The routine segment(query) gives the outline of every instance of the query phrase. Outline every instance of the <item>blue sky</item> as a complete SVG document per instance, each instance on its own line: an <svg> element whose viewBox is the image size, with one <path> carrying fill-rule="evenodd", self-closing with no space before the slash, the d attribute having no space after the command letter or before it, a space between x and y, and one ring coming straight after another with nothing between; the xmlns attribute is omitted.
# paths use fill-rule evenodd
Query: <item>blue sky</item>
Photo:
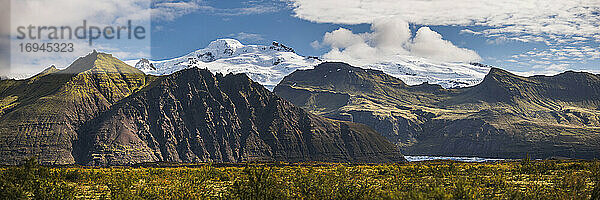
<svg viewBox="0 0 600 200"><path fill-rule="evenodd" d="M12 61L28 61L19 65L41 66L32 71L38 71L51 64L64 67L74 59L94 49L110 52L124 60L146 57L156 60L178 57L206 46L212 41L221 38L235 38L246 44L269 44L274 40L294 48L298 54L308 56L324 56L341 55L352 58L363 52L375 52L387 55L406 54L451 62L468 62L475 61L526 74L552 74L568 70L581 70L600 73L600 1L562 0L498 0L492 1L466 0L251 0L107 0L88 2L76 0L13 0L11 25L44 24L58 25L62 24L77 25L84 19L102 24L114 25L131 18L144 19L139 13L152 13L145 17L151 21L151 37L149 43L145 41L98 41L96 46L83 46L70 54L45 55L41 54L29 55Z"/></svg>
<svg viewBox="0 0 600 200"><path fill-rule="evenodd" d="M355 34L370 32L370 23L349 24L330 22L317 22L296 16L295 7L288 2L270 1L219 1L210 0L199 2L199 5L212 8L208 9L202 8L173 20L153 20L152 59L163 59L180 56L194 50L205 47L209 42L219 38L235 38L246 44L268 44L272 41L278 41L292 47L301 55L320 56L331 50L326 46L318 48L311 47L311 42L316 41L321 42L325 33L333 31L341 27L350 30ZM557 54L549 49L562 50L566 48L576 49L586 47L597 48L599 43L593 39L597 34L586 35L590 40L580 44L566 43L549 44L543 41L518 41L514 39L507 39L511 33L499 37L491 34L468 33L464 30L471 30L475 32L484 31L490 28L489 26L475 25L433 25L410 23L412 35L421 27L427 26L458 47L473 50L482 58L482 63L500 67L515 71L538 73L569 70L569 69L594 71L600 68L598 56L569 57L556 60ZM265 8L263 12L236 13L235 10L255 7ZM578 37L570 33L558 36L565 38ZM537 37L543 38L547 35L537 33ZM597 20L598 16L596 12L592 19ZM520 37L525 37L530 34L525 33Z"/></svg>

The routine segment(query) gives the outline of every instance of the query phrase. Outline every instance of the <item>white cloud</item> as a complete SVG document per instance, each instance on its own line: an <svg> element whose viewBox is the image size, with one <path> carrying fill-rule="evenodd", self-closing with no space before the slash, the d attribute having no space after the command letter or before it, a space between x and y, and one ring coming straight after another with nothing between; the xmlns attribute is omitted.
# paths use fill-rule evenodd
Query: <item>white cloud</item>
<svg viewBox="0 0 600 200"><path fill-rule="evenodd" d="M560 48L556 47L547 48L543 49L534 49L520 54L512 55L511 58L518 60L522 62L531 62L534 64L549 64L552 62L576 62L583 63L594 60L600 59L600 49L594 48L591 46L561 46ZM538 61L543 60L545 61Z"/></svg>
<svg viewBox="0 0 600 200"><path fill-rule="evenodd" d="M480 35L483 33L475 31L468 29L464 29L462 30L458 33L463 34L467 34Z"/></svg>
<svg viewBox="0 0 600 200"><path fill-rule="evenodd" d="M234 16L255 15L260 14L271 13L279 11L285 5L281 2L273 2L251 1L246 2L242 2L243 6L236 8L217 8L206 4L202 4L197 8L198 12L214 15L223 16Z"/></svg>
<svg viewBox="0 0 600 200"><path fill-rule="evenodd" d="M411 37L411 32L409 26L407 22L399 18L385 18L383 19L375 20L370 28L373 32L373 39L375 44L378 48L382 48L388 51L400 51L404 50L403 46L404 47Z"/></svg>
<svg viewBox="0 0 600 200"><path fill-rule="evenodd" d="M41 0L11 0L11 26L9 32L12 36L11 45L11 63L10 74L27 74L31 75L38 72L51 65L55 65L60 68L66 67L78 57L86 55L94 49L105 52L114 54L122 59L128 59L142 55L149 56L150 44L150 29L151 11L151 0L108 0L96 1L62 0L45 1ZM99 40L94 41L93 45L89 45L87 39L70 39L66 38L59 40L48 40L47 36L42 39L17 39L17 27L22 26L26 27L32 25L36 27L47 26L59 27L64 26L71 27L74 31L86 21L86 26L96 26L100 28L108 26L120 26L127 25L130 19L132 23L132 27L143 26L146 32L144 39L121 37L121 39ZM20 44L35 43L39 45L46 42L73 44L73 52L42 52L30 53L22 52L19 46ZM183 7L175 1L162 2L163 7Z"/></svg>
<svg viewBox="0 0 600 200"><path fill-rule="evenodd" d="M171 21L177 18L182 16L196 11L200 9L201 5L200 6L201 1L197 0L187 1L172 1L168 0L164 1L158 1L154 0L152 6L152 16L153 20L158 20Z"/></svg>
<svg viewBox="0 0 600 200"><path fill-rule="evenodd" d="M560 38L573 35L591 39L596 38L600 31L598 27L600 23L600 1L592 0L498 0L491 1L483 0L353 0L291 0L296 17L314 22L323 23L350 24L372 23L375 19L392 16L399 17L411 23L426 25L460 25L467 26L476 25L490 28L479 32L486 35L500 34L509 37L521 38L554 35Z"/></svg>
<svg viewBox="0 0 600 200"><path fill-rule="evenodd" d="M485 37L487 45L507 45L514 42L517 46L516 51L523 48L520 43L534 43L546 45L547 48L536 49L519 54L503 60L502 64L512 65L516 68L528 68L546 66L547 70L539 68L530 71L545 74L565 69L598 68L592 64L600 61L600 50L597 50L600 37L600 0L330 0L326 1L318 0L289 0L296 17L317 23L356 24L372 23L377 19L391 16L403 19L412 24L431 26L435 25L464 27L459 33ZM429 57L434 56L434 52L444 50L422 44L423 51L429 53ZM471 53L466 49L457 51L467 57ZM412 47L411 54L419 53L419 47ZM438 39L438 46L445 46ZM587 46L595 47L591 49L582 48ZM576 48L567 48L574 45ZM449 56L444 59L453 58ZM447 51L445 56L449 55Z"/></svg>
<svg viewBox="0 0 600 200"><path fill-rule="evenodd" d="M165 0L154 0L152 6L152 16L154 20L160 20L171 21L188 14L196 12L207 14L222 16L233 16L252 15L276 12L279 11L282 6L276 3L268 3L255 1L243 2L244 6L237 8L217 8L210 5L206 2L201 0L187 0L183 1Z"/></svg>
<svg viewBox="0 0 600 200"><path fill-rule="evenodd" d="M263 42L265 41L264 37L260 34L253 33L239 32L240 33L233 34L229 34L228 37L232 37L237 39L243 41L254 43L259 42Z"/></svg>
<svg viewBox="0 0 600 200"><path fill-rule="evenodd" d="M9 0L11 4L11 27L9 31L14 37L17 33L17 26L69 26L74 28L82 25L82 21L86 20L88 26L96 26L101 27L126 25L129 19L133 25L144 26L147 32L151 32L150 21L171 21L188 14L198 12L215 15L226 16L252 15L278 11L284 3L278 2L248 1L238 8L216 8L209 5L204 0L107 0L93 1L71 0ZM113 53L123 59L133 59L141 57L149 57L150 39L149 34L145 41L97 41L94 46L90 46L79 40L45 41L35 41L39 42L65 42L74 43L75 48L74 52L45 54L39 53L22 53L17 51L18 45L13 38L11 42L11 72L16 73L31 73L40 71L49 65L53 64L64 67L80 56L85 55L93 49ZM245 33L239 33L238 37L256 40L260 39L260 35ZM154 30L162 30L164 27L158 27Z"/></svg>
<svg viewBox="0 0 600 200"><path fill-rule="evenodd" d="M322 46L319 41L316 40L312 42L311 41L310 46L313 47L314 49L318 49L317 50L322 48Z"/></svg>
<svg viewBox="0 0 600 200"><path fill-rule="evenodd" d="M465 62L480 61L481 57L474 51L458 47L448 41L443 39L441 35L427 27L421 27L413 38L407 22L397 18L387 18L385 19L375 20L371 27L372 32L356 34L347 29L341 28L324 34L323 41L319 46L327 46L331 48L331 51L323 55L324 59L339 60L350 62L357 60L370 60L385 61L391 59L399 55L411 55L449 62ZM314 46L320 43L313 42Z"/></svg>
<svg viewBox="0 0 600 200"><path fill-rule="evenodd" d="M424 57L438 60L455 62L476 61L482 60L481 58L475 51L463 48L457 47L450 42L442 39L441 35L427 27L421 27L417 32L414 38L413 37L413 42L410 46L410 50L413 54Z"/></svg>
<svg viewBox="0 0 600 200"><path fill-rule="evenodd" d="M122 23L128 20L141 20L148 21L148 11L150 7L150 0L114 0L92 1L68 0L54 0L50 1L28 0L11 0L11 7L12 15L11 19L12 25L27 25L31 24L36 25L79 25L84 19L92 21L96 24L101 25L116 23ZM140 16L140 14L147 16Z"/></svg>
<svg viewBox="0 0 600 200"><path fill-rule="evenodd" d="M512 71L516 74L521 76L525 76L544 75L551 76L559 74L570 68L570 64L547 64L543 65L536 65L532 66L532 70L528 71Z"/></svg>
<svg viewBox="0 0 600 200"><path fill-rule="evenodd" d="M365 40L362 35L356 34L355 34L351 31L347 29L343 28L340 28L334 31L325 33L324 37L323 38L323 43L337 49L344 48L348 48L357 45L364 44Z"/></svg>

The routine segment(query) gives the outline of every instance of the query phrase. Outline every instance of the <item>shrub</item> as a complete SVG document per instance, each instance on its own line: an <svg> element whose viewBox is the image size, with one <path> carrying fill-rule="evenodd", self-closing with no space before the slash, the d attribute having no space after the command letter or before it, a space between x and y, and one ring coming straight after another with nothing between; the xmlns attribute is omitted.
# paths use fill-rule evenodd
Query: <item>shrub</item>
<svg viewBox="0 0 600 200"><path fill-rule="evenodd" d="M28 158L22 165L14 167L9 167L0 174L0 199L74 199L75 187L71 186L63 181L52 177L48 168L39 165L35 158Z"/></svg>
<svg viewBox="0 0 600 200"><path fill-rule="evenodd" d="M255 167L248 166L243 169L243 173L234 182L230 189L229 194L230 198L238 199L259 200L281 199L285 199L286 197L282 191L282 187L281 183L277 181L277 179L274 175L273 168Z"/></svg>

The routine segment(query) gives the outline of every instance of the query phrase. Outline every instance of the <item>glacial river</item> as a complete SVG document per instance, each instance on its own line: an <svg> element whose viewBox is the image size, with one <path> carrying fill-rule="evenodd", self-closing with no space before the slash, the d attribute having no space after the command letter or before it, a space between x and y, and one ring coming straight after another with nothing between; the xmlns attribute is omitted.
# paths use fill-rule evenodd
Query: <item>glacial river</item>
<svg viewBox="0 0 600 200"><path fill-rule="evenodd" d="M507 159L494 159L490 158L470 157L461 157L441 156L403 156L410 162L422 161L437 160L450 160L464 162L485 162L502 161Z"/></svg>

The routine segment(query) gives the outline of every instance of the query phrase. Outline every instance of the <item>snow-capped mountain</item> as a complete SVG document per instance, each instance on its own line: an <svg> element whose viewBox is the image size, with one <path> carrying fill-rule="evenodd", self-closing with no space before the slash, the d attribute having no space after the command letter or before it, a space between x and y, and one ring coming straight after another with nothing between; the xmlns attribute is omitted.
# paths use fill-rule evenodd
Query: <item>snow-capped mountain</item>
<svg viewBox="0 0 600 200"><path fill-rule="evenodd" d="M140 59L135 65L136 68L142 70L140 71L149 72L157 70L154 66L149 60L145 59Z"/></svg>
<svg viewBox="0 0 600 200"><path fill-rule="evenodd" d="M357 65L363 68L375 69L380 70L387 74L391 75L400 79L408 85L416 85L427 82L427 83L440 85L445 88L467 87L475 85L483 81L483 79L489 71L491 67L477 63L462 63L442 62L414 56L406 55L392 57L391 61L379 62L375 62L372 64Z"/></svg>
<svg viewBox="0 0 600 200"><path fill-rule="evenodd" d="M298 69L310 69L324 61L314 57L306 57L296 54L293 49L274 41L271 45L244 45L234 39L219 39L210 43L206 48L194 51L184 56L172 59L157 61L150 61L145 59L126 61L131 65L148 74L159 75L166 75L190 67L205 68L214 73L245 73L253 80L271 90L287 75ZM480 83L489 70L487 66L458 63L445 63L407 55L394 57L391 61L375 61L353 65L360 67L380 70L395 77L399 78L409 85L414 85L426 82L433 84L438 84L446 88L471 86Z"/></svg>
<svg viewBox="0 0 600 200"><path fill-rule="evenodd" d="M164 75L172 73L188 67L194 67L205 68L214 73L220 73L224 74L233 73L246 73L253 80L263 85L271 90L287 75L298 69L305 69L310 68L322 62L318 58L310 57L304 57L296 54L293 49L274 41L271 45L244 45L234 39L220 39L210 43L206 48L195 51L184 56L172 59L159 61L149 61L144 59L126 62L135 67L148 74L159 75Z"/></svg>

